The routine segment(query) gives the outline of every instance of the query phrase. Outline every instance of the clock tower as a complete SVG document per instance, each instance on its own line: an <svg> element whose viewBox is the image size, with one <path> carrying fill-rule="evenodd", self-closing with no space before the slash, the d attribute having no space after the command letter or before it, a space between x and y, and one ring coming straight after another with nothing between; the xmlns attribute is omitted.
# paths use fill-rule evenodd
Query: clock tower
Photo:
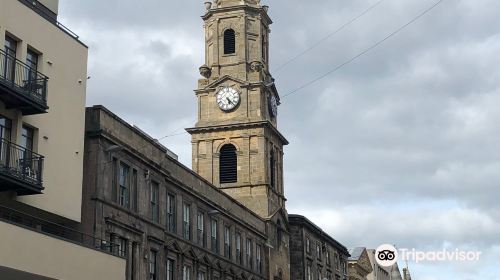
<svg viewBox="0 0 500 280"><path fill-rule="evenodd" d="M205 64L200 67L201 78L195 91L198 102L198 120L194 128L186 129L192 136L192 166L193 170L222 190L262 217L267 218L271 217L281 210L285 212L285 200L283 182L283 147L289 143L279 131L277 125L280 98L269 70L269 37L271 20L268 15L268 7L261 4L259 0L217 0L212 3L206 2L206 12L203 17L205 34Z"/></svg>
<svg viewBox="0 0 500 280"><path fill-rule="evenodd" d="M266 244L268 262L265 270L268 274L267 279L278 280L290 280L290 264L288 215L285 208L285 200L283 182L283 147L289 143L279 131L277 125L280 98L269 70L269 37L271 20L268 15L268 7L261 4L259 0L215 0L211 2L205 2L206 12L203 16L205 35L205 64L200 67L201 78L195 91L198 102L198 117L195 126L186 130L192 135L192 167L194 171L261 217L267 223L266 230L268 240Z"/></svg>

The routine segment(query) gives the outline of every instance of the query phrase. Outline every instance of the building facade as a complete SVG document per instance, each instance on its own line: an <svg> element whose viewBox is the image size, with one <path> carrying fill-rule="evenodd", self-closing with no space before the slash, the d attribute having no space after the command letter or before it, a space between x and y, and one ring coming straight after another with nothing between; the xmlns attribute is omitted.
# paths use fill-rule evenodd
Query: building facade
<svg viewBox="0 0 500 280"><path fill-rule="evenodd" d="M291 279L296 280L348 280L347 260L349 255L347 248L342 245L305 217L298 215L289 215L290 229Z"/></svg>
<svg viewBox="0 0 500 280"><path fill-rule="evenodd" d="M137 128L132 126L100 105L87 109L85 153L84 205L82 230L107 241L109 251L127 259L127 279L193 279L204 280L269 279L271 251L267 222L240 203L177 161L173 153Z"/></svg>
<svg viewBox="0 0 500 280"><path fill-rule="evenodd" d="M350 256L348 260L348 264L349 280L367 280L367 275L371 273L373 270L368 253L366 248L362 247L358 247L353 249L349 252L351 256Z"/></svg>
<svg viewBox="0 0 500 280"><path fill-rule="evenodd" d="M58 0L1 0L0 5L0 225L0 279L95 279L102 274L107 279L122 279L125 260L84 246L84 241L100 243L92 237L71 229L81 218L84 139L84 124L88 49L77 36L58 22Z"/></svg>

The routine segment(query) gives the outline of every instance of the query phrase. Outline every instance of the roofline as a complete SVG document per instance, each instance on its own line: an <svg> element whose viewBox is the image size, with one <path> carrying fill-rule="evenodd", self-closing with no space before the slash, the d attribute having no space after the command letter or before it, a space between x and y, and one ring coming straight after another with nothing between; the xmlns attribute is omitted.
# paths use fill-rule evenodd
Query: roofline
<svg viewBox="0 0 500 280"><path fill-rule="evenodd" d="M343 245L321 229L321 228L312 222L307 218L304 216L296 214L289 214L289 222L291 226L295 223L302 224L306 226L310 229L314 231L323 237L324 237L338 249L339 249L349 257L350 257L350 255L348 249Z"/></svg>

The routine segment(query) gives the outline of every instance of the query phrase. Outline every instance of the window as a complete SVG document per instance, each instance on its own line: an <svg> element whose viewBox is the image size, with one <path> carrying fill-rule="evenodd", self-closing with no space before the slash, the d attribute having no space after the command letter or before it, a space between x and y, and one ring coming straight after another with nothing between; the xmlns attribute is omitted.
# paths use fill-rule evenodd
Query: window
<svg viewBox="0 0 500 280"><path fill-rule="evenodd" d="M124 163L120 163L119 170L119 181L118 200L118 204L126 208L129 208L129 204L130 182L130 170L129 166L125 165Z"/></svg>
<svg viewBox="0 0 500 280"><path fill-rule="evenodd" d="M34 129L27 126L23 126L22 129L21 133L20 146L28 150L33 151L34 143Z"/></svg>
<svg viewBox="0 0 500 280"><path fill-rule="evenodd" d="M11 120L0 115L0 137L5 140L10 141L11 137L11 132L12 124ZM7 147L5 146L7 145L2 145L2 150L4 149Z"/></svg>
<svg viewBox="0 0 500 280"><path fill-rule="evenodd" d="M151 217L152 221L158 223L159 221L159 201L158 203L159 195L159 184L156 182L152 181L151 184L151 197L150 201L151 205Z"/></svg>
<svg viewBox="0 0 500 280"><path fill-rule="evenodd" d="M253 264L252 247L252 241L251 239L247 239L246 246L246 259L248 267L253 268Z"/></svg>
<svg viewBox="0 0 500 280"><path fill-rule="evenodd" d="M306 237L306 251L309 255L311 252L310 241L309 237Z"/></svg>
<svg viewBox="0 0 500 280"><path fill-rule="evenodd" d="M197 280L204 280L206 279L205 274L205 272L200 271L198 272L198 276Z"/></svg>
<svg viewBox="0 0 500 280"><path fill-rule="evenodd" d="M318 260L321 260L322 256L321 255L321 244L318 242L316 245L316 256Z"/></svg>
<svg viewBox="0 0 500 280"><path fill-rule="evenodd" d="M150 250L149 257L149 280L157 280L157 252L153 250Z"/></svg>
<svg viewBox="0 0 500 280"><path fill-rule="evenodd" d="M5 75L5 79L13 81L15 77L16 65L16 63L17 41L12 38L8 36L5 37L5 42L4 47L6 55L4 59L6 60L1 62L1 63L5 65L4 73L0 74Z"/></svg>
<svg viewBox="0 0 500 280"><path fill-rule="evenodd" d="M191 207L189 204L185 203L183 205L183 237L188 240L192 239L191 238Z"/></svg>
<svg viewBox="0 0 500 280"><path fill-rule="evenodd" d="M235 32L233 29L229 29L224 32L224 54L234 54L236 50L236 41Z"/></svg>
<svg viewBox="0 0 500 280"><path fill-rule="evenodd" d="M191 278L191 267L184 265L183 268L183 280L190 280Z"/></svg>
<svg viewBox="0 0 500 280"><path fill-rule="evenodd" d="M337 253L335 253L334 256L335 267L337 271L340 270L339 258Z"/></svg>
<svg viewBox="0 0 500 280"><path fill-rule="evenodd" d="M130 199L132 202L132 210L136 212L138 211L138 203L137 205L138 197L138 174L137 170L134 169L132 175L132 190L131 188L132 195L131 193L132 198Z"/></svg>
<svg viewBox="0 0 500 280"><path fill-rule="evenodd" d="M175 274L174 275L175 267L175 261L170 259L167 259L166 268L166 280L172 280L176 279L174 278Z"/></svg>
<svg viewBox="0 0 500 280"><path fill-rule="evenodd" d="M211 248L213 252L217 253L219 252L218 235L217 230L218 224L217 220L213 219L211 221Z"/></svg>
<svg viewBox="0 0 500 280"><path fill-rule="evenodd" d="M175 233L176 229L176 199L175 195L171 194L167 194L167 230L171 232Z"/></svg>
<svg viewBox="0 0 500 280"><path fill-rule="evenodd" d="M128 240L120 237L116 242L115 246L117 247L117 252L118 256L122 257L126 257L127 255Z"/></svg>
<svg viewBox="0 0 500 280"><path fill-rule="evenodd" d="M329 267L331 265L331 261L330 254L329 250L327 249L325 254L326 256L326 263Z"/></svg>
<svg viewBox="0 0 500 280"><path fill-rule="evenodd" d="M237 155L235 146L230 144L226 144L221 148L220 153L220 164L219 162L220 167L219 169L220 183L237 183Z"/></svg>
<svg viewBox="0 0 500 280"><path fill-rule="evenodd" d="M38 71L38 66L39 56L37 53L30 49L29 48L27 52L26 63L28 67L29 67L31 71L35 72L35 76L36 75L36 71Z"/></svg>
<svg viewBox="0 0 500 280"><path fill-rule="evenodd" d="M23 149L18 155L20 160L22 160L24 168L26 168L28 172L32 172L31 171L34 167L33 165L35 164L32 159L34 158L33 154L34 130L31 128L26 126L22 126L21 132L20 145Z"/></svg>
<svg viewBox="0 0 500 280"><path fill-rule="evenodd" d="M259 273L262 273L263 271L262 251L262 249L261 245L256 245L256 257L257 269Z"/></svg>
<svg viewBox="0 0 500 280"><path fill-rule="evenodd" d="M229 226L225 226L224 229L224 256L230 259L231 257L231 241L230 228Z"/></svg>
<svg viewBox="0 0 500 280"><path fill-rule="evenodd" d="M318 268L317 273L317 280L323 280L322 277L322 273L320 268Z"/></svg>
<svg viewBox="0 0 500 280"><path fill-rule="evenodd" d="M206 246L205 237L205 228L204 213L202 212L198 212L197 217L197 241L199 245L204 247Z"/></svg>
<svg viewBox="0 0 500 280"><path fill-rule="evenodd" d="M242 240L241 235L238 231L236 234L236 262L241 265L242 263Z"/></svg>
<svg viewBox="0 0 500 280"><path fill-rule="evenodd" d="M332 273L331 272L327 272L326 276L327 280L333 280L332 275Z"/></svg>
<svg viewBox="0 0 500 280"><path fill-rule="evenodd" d="M275 176L276 163L273 150L272 152L271 150L270 157L270 161L269 165L270 171L270 183L272 188L275 189L276 189L276 174Z"/></svg>
<svg viewBox="0 0 500 280"><path fill-rule="evenodd" d="M313 280L312 277L311 265L312 264L308 263L306 269L306 274L307 278L305 279L309 280Z"/></svg>

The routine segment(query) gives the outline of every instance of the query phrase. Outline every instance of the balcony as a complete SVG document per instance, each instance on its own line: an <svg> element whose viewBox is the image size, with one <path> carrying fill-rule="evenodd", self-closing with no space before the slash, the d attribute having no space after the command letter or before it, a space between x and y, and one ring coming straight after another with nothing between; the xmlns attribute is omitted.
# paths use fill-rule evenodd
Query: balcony
<svg viewBox="0 0 500 280"><path fill-rule="evenodd" d="M7 109L19 109L23 115L30 115L46 113L48 108L47 101L48 77L36 71L17 59L8 55L2 50L0 50L0 101L4 102Z"/></svg>
<svg viewBox="0 0 500 280"><path fill-rule="evenodd" d="M0 139L0 191L15 191L19 195L26 195L41 194L43 189L42 173L44 157L40 155L4 139Z"/></svg>

